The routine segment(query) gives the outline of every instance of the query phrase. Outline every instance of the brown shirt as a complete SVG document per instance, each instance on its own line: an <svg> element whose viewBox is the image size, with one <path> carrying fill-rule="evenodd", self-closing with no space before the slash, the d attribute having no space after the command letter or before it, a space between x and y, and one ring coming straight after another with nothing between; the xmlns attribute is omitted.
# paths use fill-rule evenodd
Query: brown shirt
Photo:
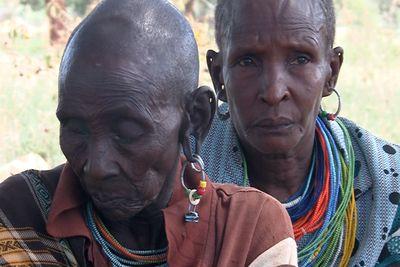
<svg viewBox="0 0 400 267"><path fill-rule="evenodd" d="M290 220L285 210L278 201L262 192L252 188L245 188L232 185L213 184L207 179L207 192L203 197L198 207L200 218L199 223L185 223L184 216L188 207L188 201L182 189L177 175L176 186L170 203L163 211L165 219L165 227L169 245L168 254L168 265L173 267L198 266L208 267L213 266L264 266L297 265L296 250ZM101 266L110 266L101 249L92 236L85 223L83 212L84 204L88 200L71 168L66 164L62 171L49 171L41 174L47 185L53 183L55 190L46 225L47 234L58 239L68 240L73 248L77 237L85 240L82 252L72 248L76 258L79 252L87 265ZM190 175L186 180L198 180L200 175Z"/></svg>

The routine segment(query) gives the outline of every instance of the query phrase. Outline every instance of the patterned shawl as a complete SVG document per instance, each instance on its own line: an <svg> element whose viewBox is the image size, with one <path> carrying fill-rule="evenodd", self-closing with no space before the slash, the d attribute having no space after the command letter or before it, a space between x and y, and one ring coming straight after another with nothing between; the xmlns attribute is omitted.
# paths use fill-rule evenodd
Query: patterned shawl
<svg viewBox="0 0 400 267"><path fill-rule="evenodd" d="M340 118L350 133L356 160L355 165L354 186L358 216L358 222L356 242L350 266L386 266L395 262L400 262L400 212L397 214L400 203L400 146L389 143L376 137L347 119ZM223 121L216 116L210 131L201 149L201 155L205 162L206 173L216 182L223 183L233 183L244 186L244 179L243 156L237 136L230 119ZM345 149L343 132L337 123L325 121L343 155L347 159L347 153ZM302 239L298 245L302 246Z"/></svg>

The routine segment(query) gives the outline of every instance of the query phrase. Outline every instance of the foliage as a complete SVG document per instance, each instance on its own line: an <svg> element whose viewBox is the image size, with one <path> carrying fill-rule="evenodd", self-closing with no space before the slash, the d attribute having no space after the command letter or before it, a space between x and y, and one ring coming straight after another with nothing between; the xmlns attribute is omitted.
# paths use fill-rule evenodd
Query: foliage
<svg viewBox="0 0 400 267"><path fill-rule="evenodd" d="M43 9L45 6L45 1L43 0L20 0L20 3L23 5L27 5L31 6L32 9L36 11L36 10Z"/></svg>
<svg viewBox="0 0 400 267"><path fill-rule="evenodd" d="M72 9L75 13L81 16L85 14L88 6L90 5L91 1L92 0L66 0L65 2L67 7ZM34 10L39 10L45 8L45 0L20 0L21 5L29 5Z"/></svg>
<svg viewBox="0 0 400 267"><path fill-rule="evenodd" d="M81 16L85 14L88 6L91 4L91 0L66 0L66 4L67 6L72 8L77 14Z"/></svg>
<svg viewBox="0 0 400 267"><path fill-rule="evenodd" d="M399 26L400 20L400 1L398 0L378 0L379 8L380 13L388 24L394 27Z"/></svg>
<svg viewBox="0 0 400 267"><path fill-rule="evenodd" d="M47 18L42 5L45 0L7 0L7 5L11 5L12 18L0 21L0 62L0 115L0 165L31 152L42 155L52 166L64 161L58 143L58 123L54 114L57 103L57 85L58 67L63 47L51 47L49 43ZM378 0L342 0L341 6L337 5L338 17L336 44L345 47L345 60L339 80L338 89L342 95L343 107L342 115L351 119L377 135L396 143L400 143L400 134L397 126L400 122L400 110L397 106L400 101L400 91L398 87L400 83L400 33L385 23L380 12ZM206 21L191 20L199 46L201 67L200 81L202 85L212 86L206 69L205 58L206 50L211 48L217 50L213 38L213 27ZM89 0L67 0L68 11L86 7ZM329 111L334 110L337 103L334 97L324 99L323 103ZM212 9L208 7L202 11L207 11L212 24ZM183 11L185 0L175 0ZM72 29L78 20L73 20L67 29ZM27 5L20 5L18 1L26 1Z"/></svg>

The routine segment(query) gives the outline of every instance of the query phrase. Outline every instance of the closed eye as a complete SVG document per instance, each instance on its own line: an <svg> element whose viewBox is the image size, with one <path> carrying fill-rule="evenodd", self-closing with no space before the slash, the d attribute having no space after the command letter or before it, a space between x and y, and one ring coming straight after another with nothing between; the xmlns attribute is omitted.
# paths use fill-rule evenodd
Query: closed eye
<svg viewBox="0 0 400 267"><path fill-rule="evenodd" d="M126 137L119 135L115 135L114 138L114 140L121 144L125 145L130 144L134 141L134 138Z"/></svg>
<svg viewBox="0 0 400 267"><path fill-rule="evenodd" d="M87 126L82 120L71 118L72 119L67 119L61 120L61 127L63 131L65 131L69 132L73 134L86 136L89 135L89 130Z"/></svg>
<svg viewBox="0 0 400 267"><path fill-rule="evenodd" d="M146 126L135 120L129 119L121 118L114 123L112 127L114 137L114 140L120 144L125 145L131 144L140 139L147 131L147 134L150 130L146 128Z"/></svg>

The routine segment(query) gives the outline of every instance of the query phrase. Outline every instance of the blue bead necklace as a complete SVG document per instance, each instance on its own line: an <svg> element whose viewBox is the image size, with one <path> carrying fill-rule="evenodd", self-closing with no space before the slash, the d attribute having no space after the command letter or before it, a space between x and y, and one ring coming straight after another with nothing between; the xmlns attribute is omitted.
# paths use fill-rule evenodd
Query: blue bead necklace
<svg viewBox="0 0 400 267"><path fill-rule="evenodd" d="M128 259L122 255L118 249L112 244L104 238L96 223L94 216L94 212L93 207L91 202L88 202L86 206L86 221L89 228L95 239L100 245L104 253L113 266L118 267L141 266L151 265L157 267L168 267L166 261L161 262L155 261L139 261ZM145 257L149 257L163 254L167 252L168 247L160 249L154 250L135 250L125 249L128 251L137 255ZM120 245L116 239L112 237L114 241Z"/></svg>

